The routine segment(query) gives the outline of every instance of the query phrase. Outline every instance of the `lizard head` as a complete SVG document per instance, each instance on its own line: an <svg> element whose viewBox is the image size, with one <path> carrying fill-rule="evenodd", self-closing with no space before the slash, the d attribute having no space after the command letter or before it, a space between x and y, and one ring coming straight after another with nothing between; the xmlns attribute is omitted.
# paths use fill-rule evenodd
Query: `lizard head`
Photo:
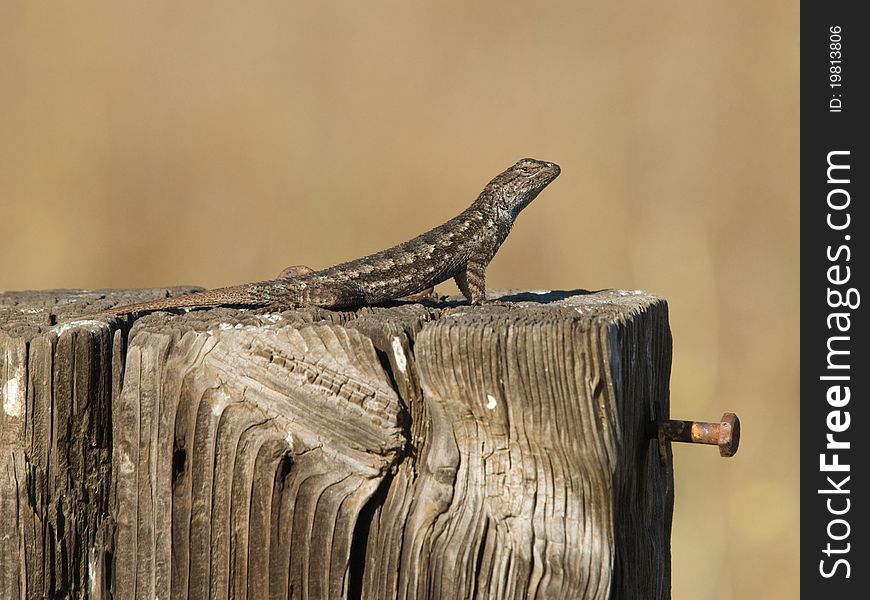
<svg viewBox="0 0 870 600"><path fill-rule="evenodd" d="M529 158L525 158L520 160L508 169L494 178L487 186L495 199L499 210L508 212L514 219L540 192L544 188L560 174L560 167L554 163Z"/></svg>

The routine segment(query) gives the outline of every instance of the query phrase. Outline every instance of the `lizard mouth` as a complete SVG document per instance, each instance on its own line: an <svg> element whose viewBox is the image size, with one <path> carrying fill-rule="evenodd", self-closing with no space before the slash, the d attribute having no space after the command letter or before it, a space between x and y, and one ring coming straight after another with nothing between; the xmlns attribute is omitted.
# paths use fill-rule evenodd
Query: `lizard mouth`
<svg viewBox="0 0 870 600"><path fill-rule="evenodd" d="M547 167L541 171L539 175L536 187L543 187L547 185L560 175L561 169L557 164L548 162L544 163Z"/></svg>

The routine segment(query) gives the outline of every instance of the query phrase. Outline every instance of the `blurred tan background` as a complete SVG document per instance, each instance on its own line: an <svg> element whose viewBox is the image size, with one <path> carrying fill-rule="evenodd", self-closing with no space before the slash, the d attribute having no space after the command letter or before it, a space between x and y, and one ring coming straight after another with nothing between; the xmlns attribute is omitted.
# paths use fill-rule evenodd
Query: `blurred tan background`
<svg viewBox="0 0 870 600"><path fill-rule="evenodd" d="M290 263L322 267L400 242L464 210L490 178L523 155L556 161L564 173L525 213L488 271L490 288L645 288L669 299L675 348L672 382L672 417L716 420L725 409L737 411L744 423L744 443L735 459L721 460L714 448L675 447L677 482L673 535L673 597L738 598L796 598L798 591L798 290L799 14L797 1L648 2L288 2L34 3L6 0L0 6L0 290L73 287L144 287L180 284L216 286L273 277Z"/></svg>

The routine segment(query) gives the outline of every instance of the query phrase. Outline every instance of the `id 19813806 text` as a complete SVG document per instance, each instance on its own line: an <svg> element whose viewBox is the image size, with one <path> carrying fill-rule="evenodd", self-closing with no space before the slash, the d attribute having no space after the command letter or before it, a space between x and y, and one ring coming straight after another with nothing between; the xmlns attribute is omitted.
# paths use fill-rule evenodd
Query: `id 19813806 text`
<svg viewBox="0 0 870 600"><path fill-rule="evenodd" d="M843 42L842 27L839 25L829 27L829 84L831 88L831 96L829 100L829 112L836 113L842 112L843 104Z"/></svg>

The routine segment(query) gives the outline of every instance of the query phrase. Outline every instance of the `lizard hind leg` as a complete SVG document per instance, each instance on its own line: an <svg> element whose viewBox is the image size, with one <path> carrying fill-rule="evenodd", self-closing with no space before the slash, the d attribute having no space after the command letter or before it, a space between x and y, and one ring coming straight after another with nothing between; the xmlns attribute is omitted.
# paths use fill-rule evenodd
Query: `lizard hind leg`
<svg viewBox="0 0 870 600"><path fill-rule="evenodd" d="M306 265L293 265L287 267L278 275L277 279L286 279L308 275L315 271Z"/></svg>

